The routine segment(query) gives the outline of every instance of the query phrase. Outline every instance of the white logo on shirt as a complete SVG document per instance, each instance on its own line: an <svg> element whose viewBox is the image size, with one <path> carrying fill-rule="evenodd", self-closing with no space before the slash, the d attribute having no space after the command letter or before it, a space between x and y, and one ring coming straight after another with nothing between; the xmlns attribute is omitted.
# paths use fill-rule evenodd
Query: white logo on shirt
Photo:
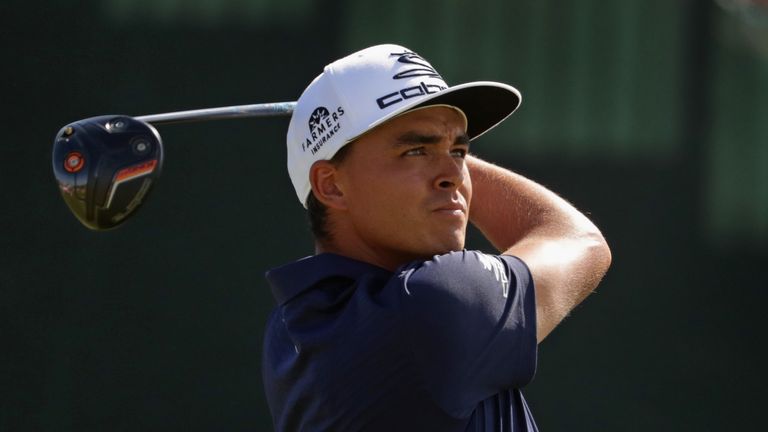
<svg viewBox="0 0 768 432"><path fill-rule="evenodd" d="M503 297L508 297L509 287L509 281L506 275L505 267L500 258L483 254L477 254L479 260L483 265L484 269L492 272L497 281L501 282Z"/></svg>

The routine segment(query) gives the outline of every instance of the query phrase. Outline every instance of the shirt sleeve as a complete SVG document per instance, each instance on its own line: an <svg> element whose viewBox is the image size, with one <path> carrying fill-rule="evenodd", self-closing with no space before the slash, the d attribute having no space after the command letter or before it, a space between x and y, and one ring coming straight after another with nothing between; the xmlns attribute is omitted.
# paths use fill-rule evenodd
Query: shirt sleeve
<svg viewBox="0 0 768 432"><path fill-rule="evenodd" d="M407 333L413 355L427 389L446 412L459 416L469 415L477 403L505 389L522 387L532 379L535 373L537 351L535 298L533 281L527 266L517 257L488 255L475 251L460 251L435 257L431 260L413 264L398 273L403 294L403 309Z"/></svg>

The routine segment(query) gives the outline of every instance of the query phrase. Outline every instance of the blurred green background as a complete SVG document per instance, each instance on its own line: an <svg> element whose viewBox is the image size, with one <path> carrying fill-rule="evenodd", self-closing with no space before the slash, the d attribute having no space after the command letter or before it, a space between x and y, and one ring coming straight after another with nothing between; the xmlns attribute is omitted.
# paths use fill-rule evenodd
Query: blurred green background
<svg viewBox="0 0 768 432"><path fill-rule="evenodd" d="M591 0L359 1L315 2L307 0L130 0L5 2L2 18L3 195L1 212L0 257L0 431L271 430L271 425L259 375L263 324L274 302L262 274L271 267L312 253L311 236L285 170L284 138L288 119L248 119L159 127L167 149L163 175L145 206L122 229L98 234L80 226L59 197L50 167L52 141L59 128L71 121L102 114L144 114L197 108L295 99L327 62L369 45L393 41L426 56L451 84L472 80L497 80L515 85L524 95L520 111L473 146L478 154L532 178L560 193L593 218L613 248L614 264L601 286L540 347L538 376L525 392L542 431L756 430L764 422L764 312L768 286L768 13L763 0ZM487 243L473 230L469 246L487 249Z"/></svg>

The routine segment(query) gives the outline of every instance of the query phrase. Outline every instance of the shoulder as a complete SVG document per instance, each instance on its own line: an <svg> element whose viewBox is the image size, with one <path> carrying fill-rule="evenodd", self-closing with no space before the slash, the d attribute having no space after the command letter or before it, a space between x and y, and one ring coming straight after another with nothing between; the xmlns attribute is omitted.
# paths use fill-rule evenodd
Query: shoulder
<svg viewBox="0 0 768 432"><path fill-rule="evenodd" d="M530 285L532 281L530 273L526 265L518 257L503 255L491 255L476 251L468 251L464 250L436 256L430 260L412 263L400 269L398 276L403 286L405 294L414 300L439 298L471 301L483 297L508 298L511 290L515 290Z"/></svg>
<svg viewBox="0 0 768 432"><path fill-rule="evenodd" d="M504 255L490 255L475 251L460 251L438 256L428 261L413 263L400 271L402 316L413 355L434 398L448 412L462 412L475 406L480 401L503 389L519 387L530 381L535 370L536 348L536 321L534 288L530 273L524 263L516 257Z"/></svg>

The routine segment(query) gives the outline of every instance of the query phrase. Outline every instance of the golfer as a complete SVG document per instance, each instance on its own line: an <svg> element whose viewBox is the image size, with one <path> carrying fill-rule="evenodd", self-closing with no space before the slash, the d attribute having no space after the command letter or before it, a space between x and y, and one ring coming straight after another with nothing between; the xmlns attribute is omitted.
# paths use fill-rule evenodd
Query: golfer
<svg viewBox="0 0 768 432"><path fill-rule="evenodd" d="M287 133L288 171L300 203L307 209L316 247L315 254L269 271L266 275L277 303L268 321L264 343L263 380L276 431L537 431L535 421L520 390L534 378L538 344L596 287L610 265L611 253L598 228L565 200L531 180L471 155L476 139L512 114L521 102L519 91L505 84L479 81L450 87L425 59L401 45L378 45L352 54L327 65L300 96ZM492 254L465 249L466 227L471 221L498 251Z"/></svg>

